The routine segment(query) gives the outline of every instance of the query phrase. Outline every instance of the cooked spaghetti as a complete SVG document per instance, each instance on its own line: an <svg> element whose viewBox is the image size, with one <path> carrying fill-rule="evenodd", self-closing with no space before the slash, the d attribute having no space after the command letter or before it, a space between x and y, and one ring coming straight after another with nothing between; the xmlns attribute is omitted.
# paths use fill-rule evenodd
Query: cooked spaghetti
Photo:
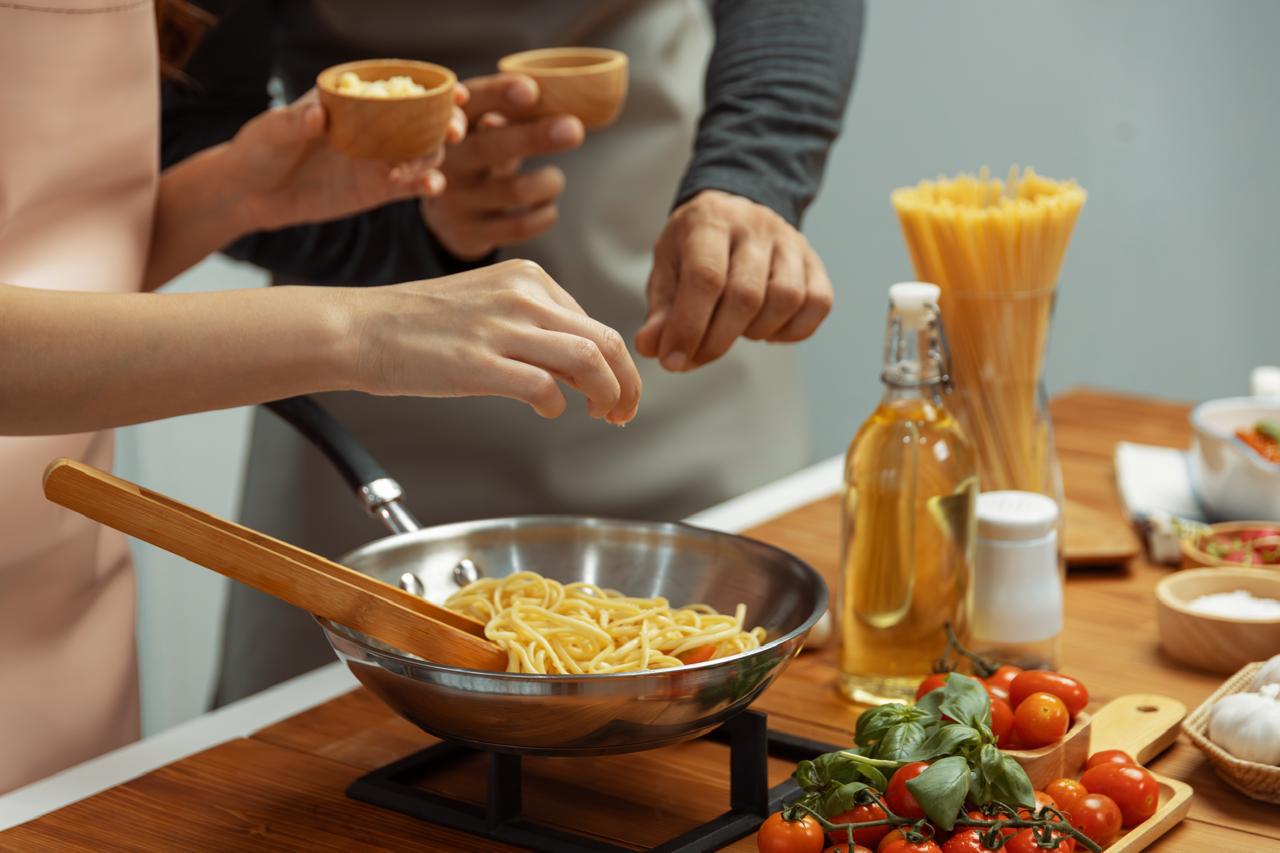
<svg viewBox="0 0 1280 853"><path fill-rule="evenodd" d="M503 578L484 578L467 585L445 601L445 607L485 623L485 635L508 654L507 672L542 674L587 674L628 672L669 668L722 657L759 647L766 635L763 628L744 630L745 605L739 603L732 617L701 603L673 609L665 598L634 598L584 582L564 584L526 570Z"/></svg>
<svg viewBox="0 0 1280 853"><path fill-rule="evenodd" d="M940 306L949 340L960 414L978 449L984 490L1021 489L1051 493L1047 422L1037 418L1038 390L1057 280L1073 228L1087 195L1076 182L1047 179L1029 169L1020 176L1015 166L1006 182L990 178L986 168L977 176L959 175L895 190L891 196L918 279L939 285L942 291Z"/></svg>

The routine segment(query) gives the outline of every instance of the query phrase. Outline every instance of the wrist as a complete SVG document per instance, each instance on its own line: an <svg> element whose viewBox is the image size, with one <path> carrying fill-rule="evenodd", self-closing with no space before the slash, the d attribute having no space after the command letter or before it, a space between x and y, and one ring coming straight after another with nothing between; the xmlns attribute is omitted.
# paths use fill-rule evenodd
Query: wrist
<svg viewBox="0 0 1280 853"><path fill-rule="evenodd" d="M361 301L356 296L356 289L333 287L282 286L269 288L288 301L289 326L296 329L295 368L308 378L307 385L318 390L362 390L361 348L359 342Z"/></svg>

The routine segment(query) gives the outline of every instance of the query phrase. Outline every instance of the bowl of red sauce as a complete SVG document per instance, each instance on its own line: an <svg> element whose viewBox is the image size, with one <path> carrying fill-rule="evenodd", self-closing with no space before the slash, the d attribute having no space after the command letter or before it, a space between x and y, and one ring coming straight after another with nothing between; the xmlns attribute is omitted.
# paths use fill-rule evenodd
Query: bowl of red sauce
<svg viewBox="0 0 1280 853"><path fill-rule="evenodd" d="M1215 400L1201 404L1191 414L1194 439L1189 461L1191 481L1199 501L1211 521L1238 521L1255 519L1280 522L1280 397L1246 397Z"/></svg>

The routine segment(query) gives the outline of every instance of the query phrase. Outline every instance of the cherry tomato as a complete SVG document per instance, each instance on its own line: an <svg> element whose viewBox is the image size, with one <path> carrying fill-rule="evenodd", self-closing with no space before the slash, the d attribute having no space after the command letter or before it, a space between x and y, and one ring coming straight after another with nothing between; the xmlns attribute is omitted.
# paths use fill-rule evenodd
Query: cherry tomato
<svg viewBox="0 0 1280 853"><path fill-rule="evenodd" d="M856 844L850 848L847 843L833 845L826 848L822 853L872 853L871 849L860 844Z"/></svg>
<svg viewBox="0 0 1280 853"><path fill-rule="evenodd" d="M1113 800L1120 810L1123 826L1133 826L1149 818L1157 809L1159 802L1159 785L1147 770L1139 766L1106 763L1086 770L1080 781L1091 794L1103 794Z"/></svg>
<svg viewBox="0 0 1280 853"><path fill-rule="evenodd" d="M1126 752L1119 750L1114 749L1110 750L1104 750L1090 755L1086 763L1086 769L1090 769L1096 766L1109 763L1138 766L1138 762Z"/></svg>
<svg viewBox="0 0 1280 853"><path fill-rule="evenodd" d="M1096 793L1088 793L1078 800L1070 817L1071 825L1102 847L1108 846L1121 834L1122 816L1118 806L1108 795Z"/></svg>
<svg viewBox="0 0 1280 853"><path fill-rule="evenodd" d="M1011 853L1046 853L1046 849L1038 845L1033 829L1028 827L1020 830L1010 838L1002 849ZM1056 849L1062 853L1072 853L1075 848L1075 839L1056 832L1055 835L1063 836Z"/></svg>
<svg viewBox="0 0 1280 853"><path fill-rule="evenodd" d="M865 822L885 819L886 813L878 804L860 804L847 811L829 819L831 823L836 824ZM853 837L856 844L874 848L893 827L886 825L858 828L853 831ZM847 831L831 831L827 834L831 844L847 844Z"/></svg>
<svg viewBox="0 0 1280 853"><path fill-rule="evenodd" d="M1010 697L1009 688L1014 678L1022 672L1021 668L1010 665L1002 665L990 676L984 680L989 692L1009 702Z"/></svg>
<svg viewBox="0 0 1280 853"><path fill-rule="evenodd" d="M1018 733L1015 725L1005 738L1000 741L998 745L1001 750L1023 750L1027 748L1026 744L1022 740Z"/></svg>
<svg viewBox="0 0 1280 853"><path fill-rule="evenodd" d="M981 839L983 831L977 827L962 828L942 845L942 853L989 853L992 849L982 844Z"/></svg>
<svg viewBox="0 0 1280 853"><path fill-rule="evenodd" d="M1039 815L1042 809L1046 807L1057 809L1057 805L1055 800L1050 795L1043 791L1034 791L1035 804L1034 811L1023 807L1017 809L1018 813L1021 818L1026 819Z"/></svg>
<svg viewBox="0 0 1280 853"><path fill-rule="evenodd" d="M1012 731L1014 719L1013 711L1008 702L999 698L992 698L990 703L991 707L991 728L996 737L998 746L1003 746Z"/></svg>
<svg viewBox="0 0 1280 853"><path fill-rule="evenodd" d="M1066 814L1071 814L1076 802L1088 793L1087 789L1078 781L1067 778L1061 778L1052 781L1045 786L1045 792L1054 799L1058 810Z"/></svg>
<svg viewBox="0 0 1280 853"><path fill-rule="evenodd" d="M820 824L810 816L804 815L794 821L788 821L783 819L780 811L769 816L760 827L757 836L757 846L760 853L821 853L825 844L825 838Z"/></svg>
<svg viewBox="0 0 1280 853"><path fill-rule="evenodd" d="M930 766L930 762L912 762L900 767L890 779L884 798L889 809L899 816L914 820L925 817L924 811L906 786L907 782L919 775Z"/></svg>
<svg viewBox="0 0 1280 853"><path fill-rule="evenodd" d="M904 836L901 830L894 828L889 831L881 840L876 847L876 853L884 853L888 848L904 838Z"/></svg>
<svg viewBox="0 0 1280 853"><path fill-rule="evenodd" d="M917 689L915 695L916 702L918 701L925 695L933 690L944 686L949 673L933 673L922 680Z"/></svg>
<svg viewBox="0 0 1280 853"><path fill-rule="evenodd" d="M966 814L969 819L983 821L991 821L1009 818L1006 814L993 815L985 814L981 809L971 808ZM1011 827L1006 826L1001 829L1001 834L1005 836L1012 835L1016 830Z"/></svg>
<svg viewBox="0 0 1280 853"><path fill-rule="evenodd" d="M1028 747L1033 749L1053 743L1065 734L1069 726L1069 713L1067 707L1059 697L1051 693L1037 692L1026 697L1016 707L1014 715L1014 727L1020 741Z"/></svg>
<svg viewBox="0 0 1280 853"><path fill-rule="evenodd" d="M1031 670L1019 674L1011 681L1009 689L1011 705L1016 708L1030 695L1043 692L1055 695L1063 702L1072 718L1087 706L1089 699L1088 691L1081 682L1073 678L1053 672Z"/></svg>
<svg viewBox="0 0 1280 853"><path fill-rule="evenodd" d="M938 843L930 839L912 843L904 838L898 838L886 847L878 848L877 853L941 853L941 848Z"/></svg>
<svg viewBox="0 0 1280 853"><path fill-rule="evenodd" d="M708 644L690 649L677 656L685 665L689 665L704 662L711 659L716 652L716 646L713 644Z"/></svg>

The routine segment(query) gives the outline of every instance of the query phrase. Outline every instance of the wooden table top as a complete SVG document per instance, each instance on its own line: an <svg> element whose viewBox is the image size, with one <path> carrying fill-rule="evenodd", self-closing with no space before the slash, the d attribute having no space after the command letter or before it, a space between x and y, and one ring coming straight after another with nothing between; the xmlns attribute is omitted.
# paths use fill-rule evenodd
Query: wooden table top
<svg viewBox="0 0 1280 853"><path fill-rule="evenodd" d="M361 689L244 738L228 742L1 834L0 850L147 849L498 851L515 849L350 800L343 791L358 776L434 742ZM533 818L643 850L716 815L727 807L727 748L706 741L693 743L611 758L525 759L525 809ZM1067 585L1063 670L1084 680L1097 703L1132 692L1162 693L1179 699L1191 710L1221 683L1222 677L1182 670L1158 651L1152 586L1169 571L1138 559L1124 569L1073 570ZM1108 512L1121 512L1113 481L1112 452L1119 439L1185 448L1188 444L1187 406L1077 390L1054 400L1053 414L1067 492L1074 499ZM1198 751L1183 739L1150 765L1157 772L1189 782L1196 792L1189 817L1151 848L1163 851L1255 851L1280 848L1280 809L1241 796L1219 780ZM804 653L752 707L768 712L771 727L833 743L849 743L856 711L836 696L833 653ZM833 581L837 563L838 529L836 501L826 498L780 517L747 532L800 555ZM478 802L485 777L478 764L432 778L431 790ZM772 758L770 785L783 780L793 768ZM725 849L755 851L753 836Z"/></svg>

